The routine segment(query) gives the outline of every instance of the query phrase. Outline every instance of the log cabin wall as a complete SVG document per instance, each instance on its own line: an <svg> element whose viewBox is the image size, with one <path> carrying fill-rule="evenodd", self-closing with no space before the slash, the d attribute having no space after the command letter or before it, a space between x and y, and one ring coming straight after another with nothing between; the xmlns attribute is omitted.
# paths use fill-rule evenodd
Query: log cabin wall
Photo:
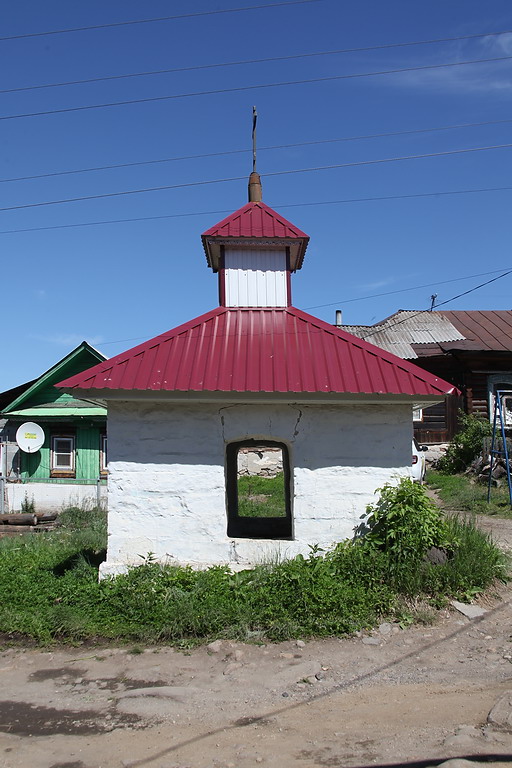
<svg viewBox="0 0 512 768"><path fill-rule="evenodd" d="M462 398L449 397L442 403L423 409L422 422L414 422L414 434L419 443L433 444L451 441L457 430L457 413L459 409L487 420L491 418L489 407L489 393L492 386L489 382L489 377L500 373L512 375L512 355L508 353L484 352L471 352L470 354L455 350L441 357L434 356L415 360L415 364L456 385L464 393Z"/></svg>
<svg viewBox="0 0 512 768"><path fill-rule="evenodd" d="M471 371L466 374L466 384L465 411L469 414L477 416L483 419L490 419L488 396L488 375L480 372Z"/></svg>
<svg viewBox="0 0 512 768"><path fill-rule="evenodd" d="M419 443L424 444L435 444L449 442L453 437L457 428L457 415L459 408L463 407L463 397L450 396L440 403L422 410L422 421L414 422L414 435Z"/></svg>
<svg viewBox="0 0 512 768"><path fill-rule="evenodd" d="M414 435L419 443L428 445L449 442L453 437L457 428L457 410L464 407L463 398L450 396L440 403L423 409L422 414L422 421L414 421ZM436 356L415 359L414 363L420 367L454 384L462 391L463 387L463 377L460 368L451 355L443 355L442 357Z"/></svg>

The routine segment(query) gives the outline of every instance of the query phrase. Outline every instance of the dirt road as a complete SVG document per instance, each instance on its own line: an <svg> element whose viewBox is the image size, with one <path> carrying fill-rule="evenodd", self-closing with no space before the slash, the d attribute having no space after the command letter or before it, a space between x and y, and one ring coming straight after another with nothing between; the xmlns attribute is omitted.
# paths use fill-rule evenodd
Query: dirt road
<svg viewBox="0 0 512 768"><path fill-rule="evenodd" d="M403 630L386 623L369 635L349 639L307 642L297 641L263 646L221 642L185 653L168 648L149 648L138 654L126 649L3 650L0 654L0 764L1 768L252 768L259 765L283 768L346 767L402 764L431 765L450 758L487 759L486 766L512 765L512 589L510 585L480 605L487 611L471 621L456 610L443 611L434 627L419 626ZM512 521L498 521L505 544L511 542Z"/></svg>

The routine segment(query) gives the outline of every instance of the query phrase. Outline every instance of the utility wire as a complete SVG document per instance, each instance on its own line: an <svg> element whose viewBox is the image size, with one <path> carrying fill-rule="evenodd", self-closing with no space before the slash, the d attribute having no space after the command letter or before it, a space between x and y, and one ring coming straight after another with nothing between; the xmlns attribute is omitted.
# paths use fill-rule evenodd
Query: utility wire
<svg viewBox="0 0 512 768"><path fill-rule="evenodd" d="M253 10L303 4L314 2L319 2L322 0L289 0L286 2L281 2L215 10L190 13L170 16L166 16L147 19L132 20L95 25L64 29L52 30L48 31L7 36L0 37L0 41L14 40L86 31L142 24L146 24L181 19L242 12Z"/></svg>
<svg viewBox="0 0 512 768"><path fill-rule="evenodd" d="M437 305L436 308L451 302L463 296L473 292L512 273L512 269L494 278L480 284ZM382 330L387 330L411 319L419 315L430 312L430 309L420 310L393 324L387 326L382 324L369 334L365 336L357 336L361 340L365 340L370 336ZM141 340L147 340L149 336L145 336L109 341L101 342L100 346ZM274 330L268 333L274 336L280 332ZM169 332L165 331L157 336L164 336ZM221 334L215 333L216 337L228 334ZM312 333L309 329L303 333ZM405 291L415 289L402 289ZM490 273L481 273L484 274L492 274ZM460 279L468 279L466 278L457 278ZM446 282L454 282L452 281L443 281Z"/></svg>
<svg viewBox="0 0 512 768"><path fill-rule="evenodd" d="M417 71L425 71L477 64L490 63L511 60L512 56L503 56L493 58L469 60L442 64L426 65L419 66L333 76L241 86L237 87L191 92L161 96L110 102L34 112L0 116L0 120L9 120L77 112L89 110L122 106L133 104L151 103L186 98L257 90L323 82L327 82L405 73Z"/></svg>
<svg viewBox="0 0 512 768"><path fill-rule="evenodd" d="M435 192L360 198L290 204L276 204L277 209L351 203L380 201L400 199L407 199L453 195L491 192L512 190L512 185L503 187L444 191L435 191ZM218 215L230 213L231 209L213 211L192 212L141 217L134 217L59 225L13 229L9 230L0 230L0 234L10 234L24 232L32 232L113 224L188 217L195 216ZM328 304L315 306L331 306L342 302L335 302Z"/></svg>
<svg viewBox="0 0 512 768"><path fill-rule="evenodd" d="M488 275L495 274L503 271L503 268L500 269L456 278L447 280L439 281L432 283L415 286L407 288L373 294L329 303L328 304L316 305L304 308L306 310L316 309L347 304L368 299L381 297L432 287L437 287L437 286Z"/></svg>
<svg viewBox="0 0 512 768"><path fill-rule="evenodd" d="M182 72L197 71L246 65L294 60L299 59L354 53L375 51L441 43L498 36L511 33L512 30L503 30L499 32L482 33L453 37L385 44L379 45L321 51L289 55L215 63L182 67L178 67L108 76L27 86L0 90L0 94L22 92L26 91L70 86L118 80L124 79Z"/></svg>
<svg viewBox="0 0 512 768"><path fill-rule="evenodd" d="M459 124L445 126L370 134L317 140L287 144L273 145L258 148L259 152L265 151L344 142L427 133L457 129L487 126L511 123L512 119ZM239 154L249 154L252 149L238 149L227 151L181 156L144 161L122 163L41 174L0 179L0 183L16 182L99 171L130 167L134 167L164 163L218 157Z"/></svg>
<svg viewBox="0 0 512 768"><path fill-rule="evenodd" d="M461 297L469 294L506 276L512 273L512 268L504 273L472 288L435 305L432 309L437 310L438 307L443 306ZM421 310L400 320L395 323L389 325L381 324L372 331L364 336L359 336L360 339L365 340L376 333L393 328L421 314L433 311L429 308L427 309Z"/></svg>
<svg viewBox="0 0 512 768"><path fill-rule="evenodd" d="M358 198L291 204L275 205L279 208L290 208L350 203L382 201L400 199L407 199L465 194L481 193L512 190L512 186L504 187L444 191L439 191L424 193ZM121 219L115 219L59 225L14 229L0 231L0 234L10 234L24 232L42 231L112 224L187 217L195 216L218 215L230 213L231 209L213 211L192 212L144 217L132 217ZM316 306L330 306L341 302L334 302L330 304Z"/></svg>
<svg viewBox="0 0 512 768"><path fill-rule="evenodd" d="M386 158L306 168L269 172L264 177L271 177L343 168L354 167L436 157L440 157L475 152L499 149L512 148L512 143L496 145L453 150L441 152ZM182 188L208 185L243 180L245 176L225 178L184 183L116 192L84 196L12 206L1 207L0 211L8 211L55 205L116 197Z"/></svg>

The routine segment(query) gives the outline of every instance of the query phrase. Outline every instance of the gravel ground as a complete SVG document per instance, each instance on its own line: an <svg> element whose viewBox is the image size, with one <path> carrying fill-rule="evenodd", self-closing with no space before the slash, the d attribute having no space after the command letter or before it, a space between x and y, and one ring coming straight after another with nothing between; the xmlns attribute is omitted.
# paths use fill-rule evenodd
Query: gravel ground
<svg viewBox="0 0 512 768"><path fill-rule="evenodd" d="M13 648L0 652L0 767L10 768L247 768L259 765L283 768L344 767L394 765L429 766L453 758L470 760L464 765L512 766L512 659L511 586L506 585L479 603L484 613L471 620L454 608L440 612L434 625L404 628L384 623L372 633L351 638L308 642L296 641L258 646L220 641L186 653L167 648L146 648L142 654L119 648L28 650ZM512 520L482 519L480 524L512 551Z"/></svg>

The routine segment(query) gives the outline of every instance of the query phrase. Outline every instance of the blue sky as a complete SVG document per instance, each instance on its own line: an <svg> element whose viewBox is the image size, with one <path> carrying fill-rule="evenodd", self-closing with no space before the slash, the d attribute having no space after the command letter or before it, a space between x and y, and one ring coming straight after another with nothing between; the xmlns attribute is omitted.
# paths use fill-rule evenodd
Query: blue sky
<svg viewBox="0 0 512 768"><path fill-rule="evenodd" d="M361 0L357 3L323 0L273 7L267 8L0 41L1 90L143 72L356 48L371 50L193 70L67 86L2 93L0 119L0 209L72 198L237 177L243 180L0 211L0 243L3 271L1 391L38 376L85 338L109 357L217 306L217 277L207 269L199 234L247 201L246 179L251 169L251 109L258 106L258 169L262 175L263 199L312 237L303 269L293 277L293 304L333 323L335 309L342 309L344 323L370 324L400 309L426 309L434 292L442 302L510 269L511 190L446 195L440 193L511 186L511 147L383 163L365 162L512 144L512 58L512 12L509 0L433 0L427 4L403 0ZM18 0L4 8L0 37L258 5L255 0L89 1L83 4L57 1ZM512 274L446 305L447 309L511 309ZM227 92L31 117L11 118L21 114L214 90ZM2 180L103 166L247 150L243 152L11 182ZM408 72L234 91L226 89L400 69ZM486 36L425 45L379 48L391 44L482 34ZM419 68L497 57L500 61L426 69ZM302 173L277 173L347 163L365 164ZM121 219L146 219L88 226L64 226ZM430 286L380 297L375 295L434 283ZM486 122L479 126L426 130ZM301 146L264 149L289 143ZM357 198L392 198L351 202Z"/></svg>

